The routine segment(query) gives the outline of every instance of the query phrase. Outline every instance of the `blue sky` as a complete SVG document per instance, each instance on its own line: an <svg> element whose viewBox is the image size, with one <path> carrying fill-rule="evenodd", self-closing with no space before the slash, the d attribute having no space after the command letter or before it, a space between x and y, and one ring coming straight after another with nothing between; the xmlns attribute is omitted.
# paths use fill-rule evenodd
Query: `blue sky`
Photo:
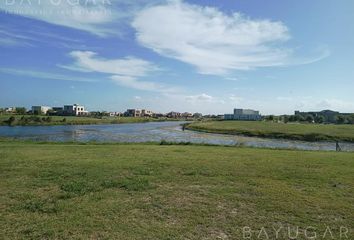
<svg viewBox="0 0 354 240"><path fill-rule="evenodd" d="M354 16L352 12L354 5L352 0L335 1L331 0L281 0L238 0L232 1L192 0L186 1L138 0L134 1L116 0L78 0L44 1L0 0L0 107L41 105L58 106L73 103L81 103L91 110L124 111L127 107L147 108L157 112L182 111L209 113L230 113L234 107L258 109L264 114L291 113L295 110L315 110L330 109L346 112L354 112Z"/></svg>

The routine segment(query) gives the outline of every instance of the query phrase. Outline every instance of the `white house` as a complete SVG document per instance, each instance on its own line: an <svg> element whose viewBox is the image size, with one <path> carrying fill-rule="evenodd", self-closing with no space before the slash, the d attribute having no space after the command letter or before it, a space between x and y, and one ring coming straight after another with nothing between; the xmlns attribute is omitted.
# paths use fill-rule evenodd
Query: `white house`
<svg viewBox="0 0 354 240"><path fill-rule="evenodd" d="M7 107L6 109L5 107L5 112L8 113L14 113L16 111L16 107Z"/></svg>
<svg viewBox="0 0 354 240"><path fill-rule="evenodd" d="M142 109L142 116L148 117L152 117L153 115L153 111L144 109Z"/></svg>
<svg viewBox="0 0 354 240"><path fill-rule="evenodd" d="M86 111L84 106L81 106L77 104L73 104L75 105L65 105L64 108L64 114L67 115L79 116L88 115L88 111Z"/></svg>

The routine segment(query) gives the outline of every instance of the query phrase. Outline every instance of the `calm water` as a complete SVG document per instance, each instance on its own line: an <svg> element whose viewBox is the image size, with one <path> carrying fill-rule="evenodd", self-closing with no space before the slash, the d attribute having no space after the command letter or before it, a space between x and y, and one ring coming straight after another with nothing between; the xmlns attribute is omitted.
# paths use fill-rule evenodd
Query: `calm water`
<svg viewBox="0 0 354 240"><path fill-rule="evenodd" d="M150 123L120 124L108 125L77 125L71 126L67 125L63 126L22 126L14 127L0 126L0 136L21 139L43 141L72 141L87 142L91 141L104 142L159 142L163 140L174 142L183 142L202 143L228 145L232 145L241 144L245 146L268 148L292 148L306 150L320 150L335 151L335 144L330 142L321 142L313 143L298 141L274 139L265 139L252 137L236 136L217 134L202 133L190 131L182 131L180 126L181 122L152 122ZM344 151L354 151L354 143L341 143L341 146Z"/></svg>

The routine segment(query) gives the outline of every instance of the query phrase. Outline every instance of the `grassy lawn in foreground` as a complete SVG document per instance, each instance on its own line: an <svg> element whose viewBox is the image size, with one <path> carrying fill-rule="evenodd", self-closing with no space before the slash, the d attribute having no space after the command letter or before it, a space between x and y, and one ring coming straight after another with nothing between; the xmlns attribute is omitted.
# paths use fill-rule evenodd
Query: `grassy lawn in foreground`
<svg viewBox="0 0 354 240"><path fill-rule="evenodd" d="M193 130L215 133L232 134L240 134L250 136L277 138L285 138L289 139L310 141L333 140L339 140L343 141L354 142L354 125L314 124L286 123L288 124L271 122L255 121L206 121L204 122L195 122L187 126L187 128Z"/></svg>
<svg viewBox="0 0 354 240"><path fill-rule="evenodd" d="M252 239L268 239L256 237L262 227L266 229L270 239L275 239L275 233L271 227L299 227L301 231L310 226L316 228L317 235L322 235L328 225L337 240L341 226L354 229L354 153L313 152L205 146L178 146L101 144L46 144L3 141L0 145L0 239L242 239L242 228L248 226L254 231ZM285 228L280 233L278 239L289 239ZM352 230L347 234L349 240L354 238ZM302 232L297 239L305 239ZM323 239L333 239L328 235Z"/></svg>
<svg viewBox="0 0 354 240"><path fill-rule="evenodd" d="M33 121L23 124L20 120L23 116L30 119L31 115L0 115L0 125L9 125L5 122L12 116L14 116L16 120L12 125L64 125L99 124L108 124L131 123L139 123L155 121L164 121L168 119L143 118L143 117L139 118L129 117L104 117L100 118L88 117L64 116L51 116L51 120L52 121L48 122L44 120L40 122ZM37 116L43 118L48 118L48 116Z"/></svg>

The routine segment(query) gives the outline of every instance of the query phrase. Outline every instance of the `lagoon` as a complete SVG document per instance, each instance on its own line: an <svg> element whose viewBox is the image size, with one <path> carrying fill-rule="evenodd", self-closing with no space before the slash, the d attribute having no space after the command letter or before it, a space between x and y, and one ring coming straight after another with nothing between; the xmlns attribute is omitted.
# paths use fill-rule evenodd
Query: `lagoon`
<svg viewBox="0 0 354 240"><path fill-rule="evenodd" d="M72 125L50 126L17 126L13 127L5 126L0 126L0 137L6 137L23 140L28 140L54 142L69 142L73 141L78 142L106 142L129 143L158 142L164 140L168 142L188 142L202 144L229 145L235 145L251 147L266 148L289 149L312 150L335 151L335 143L331 142L310 142L280 139L275 139L228 135L196 132L187 130L183 131L181 125L183 122L150 122L144 123L122 124L92 125ZM341 143L342 151L354 151L354 143Z"/></svg>

